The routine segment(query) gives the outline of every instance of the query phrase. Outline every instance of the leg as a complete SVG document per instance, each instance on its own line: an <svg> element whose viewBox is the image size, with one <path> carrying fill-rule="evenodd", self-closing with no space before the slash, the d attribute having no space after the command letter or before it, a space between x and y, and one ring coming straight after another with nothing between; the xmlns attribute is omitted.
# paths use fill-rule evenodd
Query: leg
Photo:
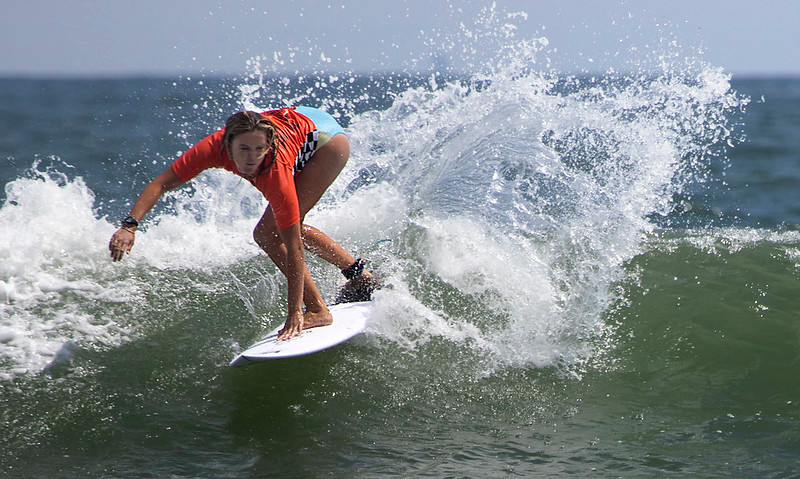
<svg viewBox="0 0 800 479"><path fill-rule="evenodd" d="M301 217L305 217L308 211L316 204L344 167L349 157L349 142L344 135L337 135L315 153L305 167L295 175L295 182L299 200ZM302 238L306 249L342 270L351 266L357 260L337 243L318 229L304 224L302 230ZM361 275L348 281L337 299L337 302L358 301L369 300L373 290L380 286L368 270L364 270Z"/></svg>
<svg viewBox="0 0 800 479"><path fill-rule="evenodd" d="M355 262L355 258L337 243L321 231L314 227L309 225L303 224L302 229L302 237L305 248L312 253L331 264L342 270L345 269Z"/></svg>
<svg viewBox="0 0 800 479"><path fill-rule="evenodd" d="M322 196L343 169L349 157L349 142L345 135L337 135L316 152L302 170L295 174L295 183L298 197L301 221ZM355 258L329 237L314 227L303 225L300 233L306 248L342 270L355 263ZM271 208L268 208L254 231L254 239L270 257L282 272L286 275L286 248L280 238ZM333 321L323 300L306 267L304 275L304 294L303 301L307 311L304 317L304 328L328 324ZM370 273L365 270L361 277L355 279L363 281L372 279Z"/></svg>
<svg viewBox="0 0 800 479"><path fill-rule="evenodd" d="M313 208L328 188L338 176L346 164L349 157L349 142L345 135L337 135L315 153L305 167L295 175L295 183L300 204L300 212L302 219ZM302 238L306 249L340 269L344 269L355 263L355 258L337 243L323 232L313 227L304 224L302 230Z"/></svg>
<svg viewBox="0 0 800 479"><path fill-rule="evenodd" d="M277 227L271 207L267 209L254 230L253 237L257 244L266 252L282 273L287 274L287 250L278 233ZM306 314L304 314L304 329L330 324L332 320L324 301L315 284L307 268L304 268L303 302L306 308Z"/></svg>
<svg viewBox="0 0 800 479"><path fill-rule="evenodd" d="M316 152L304 168L295 174L295 182L299 204L301 220L318 201L343 169L349 156L349 142L345 135L337 135ZM343 270L356 260L329 237L314 227L302 225L302 236L306 248ZM272 210L268 208L254 231L254 239L267 253L281 270L285 271L286 251L278 233Z"/></svg>

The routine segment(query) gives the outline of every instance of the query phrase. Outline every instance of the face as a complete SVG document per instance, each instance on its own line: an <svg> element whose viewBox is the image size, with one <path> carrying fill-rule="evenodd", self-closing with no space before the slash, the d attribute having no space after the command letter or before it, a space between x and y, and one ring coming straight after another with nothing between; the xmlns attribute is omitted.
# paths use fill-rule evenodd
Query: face
<svg viewBox="0 0 800 479"><path fill-rule="evenodd" d="M234 137L231 143L229 151L229 155L242 175L251 176L257 173L265 159L265 156L268 151L266 133L262 131L252 131L250 132L242 133Z"/></svg>

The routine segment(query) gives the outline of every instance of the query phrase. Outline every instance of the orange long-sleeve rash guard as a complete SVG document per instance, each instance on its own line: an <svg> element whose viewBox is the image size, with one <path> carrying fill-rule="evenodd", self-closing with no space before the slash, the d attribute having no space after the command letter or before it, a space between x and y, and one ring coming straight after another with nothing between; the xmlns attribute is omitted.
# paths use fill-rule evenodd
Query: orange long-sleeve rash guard
<svg viewBox="0 0 800 479"><path fill-rule="evenodd" d="M309 136L317 129L312 120L297 112L292 107L260 113L276 126L278 137L276 145L275 161L269 169L252 178L247 178L265 197L273 210L277 225L281 229L291 226L300 221L299 203L294 181L294 165ZM243 177L232 160L223 144L224 128L206 137L180 156L172 165L172 169L182 182L187 182L208 168L222 168Z"/></svg>

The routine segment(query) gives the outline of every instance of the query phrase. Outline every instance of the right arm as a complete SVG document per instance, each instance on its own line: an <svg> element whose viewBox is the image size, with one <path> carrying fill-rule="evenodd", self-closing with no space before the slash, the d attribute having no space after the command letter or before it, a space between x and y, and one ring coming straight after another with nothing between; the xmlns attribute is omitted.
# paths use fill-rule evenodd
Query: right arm
<svg viewBox="0 0 800 479"><path fill-rule="evenodd" d="M130 212L130 216L139 221L153 208L163 194L183 184L171 167L169 167L146 186L138 198ZM134 237L135 227L131 227L125 226L116 231L110 240L109 247L113 261L119 261L123 258L124 254L129 253L134 243Z"/></svg>

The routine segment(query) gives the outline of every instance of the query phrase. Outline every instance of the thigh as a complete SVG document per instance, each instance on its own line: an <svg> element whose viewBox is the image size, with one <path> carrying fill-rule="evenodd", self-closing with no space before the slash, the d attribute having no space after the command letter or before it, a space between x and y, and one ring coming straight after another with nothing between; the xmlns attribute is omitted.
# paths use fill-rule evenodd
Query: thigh
<svg viewBox="0 0 800 479"><path fill-rule="evenodd" d="M305 217L308 212L318 201L344 168L349 157L349 141L345 135L341 134L335 136L327 143L313 154L310 160L300 171L295 174L295 184L299 202L301 219Z"/></svg>

